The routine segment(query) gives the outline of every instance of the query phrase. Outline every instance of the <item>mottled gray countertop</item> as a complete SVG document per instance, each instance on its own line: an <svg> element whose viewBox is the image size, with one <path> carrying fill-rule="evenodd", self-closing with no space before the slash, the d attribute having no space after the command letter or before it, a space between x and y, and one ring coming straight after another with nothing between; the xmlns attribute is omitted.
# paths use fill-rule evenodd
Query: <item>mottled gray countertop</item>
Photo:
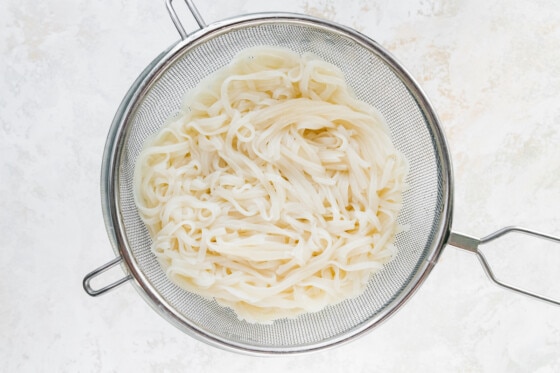
<svg viewBox="0 0 560 373"><path fill-rule="evenodd" d="M156 55L179 38L161 1L5 0L0 3L0 298L0 370L4 372L269 372L479 372L560 372L560 309L507 291L488 282L475 256L447 246L432 274L411 301L386 323L359 340L336 349L303 356L260 358L238 355L213 348L183 334L152 311L129 284L97 299L85 295L81 283L84 274L114 257L101 214L99 179L102 153L109 125L120 101L137 75ZM218 0L198 1L201 14L209 22L249 12L279 10L312 14L355 28L379 42L403 63L424 89L440 116L454 162L455 194L453 229L480 237L506 225L519 224L560 236L560 7L555 0L470 1L304 0ZM560 297L560 248L533 240L520 240L514 236L486 249L503 277Z"/></svg>

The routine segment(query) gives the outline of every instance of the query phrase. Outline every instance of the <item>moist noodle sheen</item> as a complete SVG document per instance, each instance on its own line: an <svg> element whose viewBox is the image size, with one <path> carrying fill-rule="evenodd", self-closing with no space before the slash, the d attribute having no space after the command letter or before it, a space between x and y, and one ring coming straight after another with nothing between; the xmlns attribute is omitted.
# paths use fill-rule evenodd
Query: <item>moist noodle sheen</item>
<svg viewBox="0 0 560 373"><path fill-rule="evenodd" d="M205 79L186 96L182 109L153 137L147 141L135 164L135 202L152 238L152 249L170 280L182 288L232 308L240 319L253 323L270 323L279 318L292 318L306 312L314 312L360 294L366 289L369 278L395 256L394 236L401 229L396 219L402 204L402 194L408 169L407 161L391 142L387 125L382 117L373 107L355 98L339 68L310 54L301 55L276 46L245 49L228 65Z"/></svg>

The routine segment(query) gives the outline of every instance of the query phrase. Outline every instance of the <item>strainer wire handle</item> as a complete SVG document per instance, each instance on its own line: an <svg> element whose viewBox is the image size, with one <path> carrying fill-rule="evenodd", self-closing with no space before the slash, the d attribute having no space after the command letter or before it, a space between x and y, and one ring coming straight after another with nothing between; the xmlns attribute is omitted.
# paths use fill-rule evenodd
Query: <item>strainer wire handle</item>
<svg viewBox="0 0 560 373"><path fill-rule="evenodd" d="M511 232L517 232L552 241L560 244L560 237L558 237L532 230L526 228L514 226L510 226L501 229L487 236L480 239L467 235L455 232L451 232L448 240L448 244L468 251L476 254L485 272L491 281L502 287L521 294L529 296L548 303L560 306L560 300L549 298L506 283L498 279L493 272L488 262L483 254L478 248L479 245L485 244L501 237Z"/></svg>
<svg viewBox="0 0 560 373"><path fill-rule="evenodd" d="M83 282L83 287L86 292L91 296L97 296L102 294L117 287L126 282L132 279L132 275L128 275L100 289L95 289L91 287L90 283L92 279L96 277L100 274L108 270L122 261L122 257L120 256L116 258L92 271L85 276Z"/></svg>
<svg viewBox="0 0 560 373"><path fill-rule="evenodd" d="M173 22L176 28L180 35L182 40L185 40L188 36L172 4L172 0L166 0L166 7ZM192 0L185 0L185 2L195 20L201 29L205 28L206 24L197 9Z"/></svg>

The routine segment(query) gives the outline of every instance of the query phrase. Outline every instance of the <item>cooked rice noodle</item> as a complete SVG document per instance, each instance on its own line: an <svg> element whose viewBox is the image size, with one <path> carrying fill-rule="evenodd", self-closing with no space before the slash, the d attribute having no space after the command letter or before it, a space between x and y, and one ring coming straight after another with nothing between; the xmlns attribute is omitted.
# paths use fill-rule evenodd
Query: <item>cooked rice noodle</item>
<svg viewBox="0 0 560 373"><path fill-rule="evenodd" d="M385 120L373 107L355 98L338 68L310 54L299 55L289 50L275 47L259 47L243 50L230 64L205 79L187 95L182 109L152 138L147 141L136 162L135 179L135 202L152 238L152 249L169 278L180 287L232 308L240 318L253 323L268 323L280 318L291 318L303 313L319 311L328 306L359 295L366 289L369 278L396 255L394 238L401 228L396 220L402 203L402 195L408 168L405 158L392 144Z"/></svg>

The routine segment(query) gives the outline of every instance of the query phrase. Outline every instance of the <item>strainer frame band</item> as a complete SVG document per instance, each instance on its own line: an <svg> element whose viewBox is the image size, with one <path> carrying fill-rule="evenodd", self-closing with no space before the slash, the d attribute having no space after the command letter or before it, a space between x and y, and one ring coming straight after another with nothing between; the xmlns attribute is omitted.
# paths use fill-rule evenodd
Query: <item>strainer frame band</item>
<svg viewBox="0 0 560 373"><path fill-rule="evenodd" d="M452 167L447 144L436 114L426 96L405 68L377 43L366 36L352 29L321 19L301 14L287 13L255 13L217 22L193 33L183 40L177 42L164 51L147 66L129 89L117 111L109 131L103 157L101 179L101 194L104 220L111 243L117 256L122 257L123 270L131 276L133 286L152 308L168 321L193 337L209 344L226 350L253 355L270 355L292 353L304 353L335 346L353 340L371 330L396 312L415 292L428 276L439 257L450 233L453 202L452 175ZM405 85L416 101L429 125L436 154L440 163L442 188L443 208L438 217L433 220L440 223L433 227L432 234L435 238L427 256L414 275L412 279L387 308L366 322L339 335L320 342L307 345L273 347L265 346L261 348L224 339L218 336L203 332L189 320L174 310L150 283L140 268L129 245L120 209L119 194L119 167L121 154L127 137L127 124L151 86L156 82L166 69L182 56L185 52L208 40L237 28L261 25L265 23L290 23L317 28L336 33L366 48L384 61Z"/></svg>

